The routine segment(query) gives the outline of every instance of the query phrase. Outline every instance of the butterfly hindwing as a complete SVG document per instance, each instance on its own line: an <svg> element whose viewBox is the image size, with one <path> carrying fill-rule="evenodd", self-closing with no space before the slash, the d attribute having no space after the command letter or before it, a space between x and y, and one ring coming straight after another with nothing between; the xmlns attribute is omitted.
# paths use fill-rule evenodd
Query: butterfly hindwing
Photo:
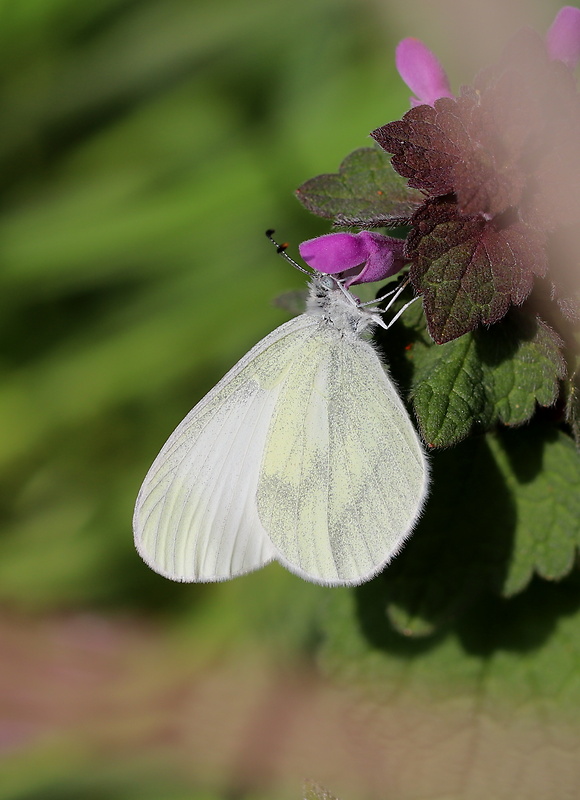
<svg viewBox="0 0 580 800"><path fill-rule="evenodd" d="M301 360L280 392L266 446L258 490L258 512L265 529L289 569L313 581L331 585L360 583L375 574L398 552L418 516L426 492L427 468L420 442L394 386L370 344L354 337L338 339L335 330L322 328L306 343Z"/></svg>

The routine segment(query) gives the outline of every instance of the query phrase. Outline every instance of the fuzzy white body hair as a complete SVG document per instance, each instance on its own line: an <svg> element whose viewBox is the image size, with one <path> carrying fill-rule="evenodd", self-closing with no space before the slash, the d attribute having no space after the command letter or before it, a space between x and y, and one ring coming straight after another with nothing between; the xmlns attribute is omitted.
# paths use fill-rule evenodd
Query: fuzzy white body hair
<svg viewBox="0 0 580 800"><path fill-rule="evenodd" d="M377 312L371 311L360 305L356 298L340 284L336 279L329 275L315 275L310 282L306 313L315 317L320 317L330 325L343 334L357 338L366 330L376 325L382 325L382 319Z"/></svg>

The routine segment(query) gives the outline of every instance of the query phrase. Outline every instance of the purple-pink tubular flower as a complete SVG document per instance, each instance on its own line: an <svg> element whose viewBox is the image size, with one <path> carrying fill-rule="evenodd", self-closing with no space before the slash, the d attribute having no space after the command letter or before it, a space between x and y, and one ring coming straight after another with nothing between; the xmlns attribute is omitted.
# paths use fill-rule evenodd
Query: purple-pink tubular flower
<svg viewBox="0 0 580 800"><path fill-rule="evenodd" d="M573 71L580 59L580 9L565 5L557 14L546 36L546 42L548 53L551 59L562 61Z"/></svg>
<svg viewBox="0 0 580 800"><path fill-rule="evenodd" d="M304 242L299 245L299 251L302 258L310 267L322 273L331 274L346 273L346 286L358 283L379 281L397 273L406 263L403 254L404 241L399 239L368 231L362 231L356 234L348 233L331 233Z"/></svg>
<svg viewBox="0 0 580 800"><path fill-rule="evenodd" d="M416 97L411 97L411 105L415 106L423 104L433 105L436 100L443 97L452 97L448 78L440 62L433 52L418 39L414 38L406 38L399 43L396 49L396 66L400 75Z"/></svg>

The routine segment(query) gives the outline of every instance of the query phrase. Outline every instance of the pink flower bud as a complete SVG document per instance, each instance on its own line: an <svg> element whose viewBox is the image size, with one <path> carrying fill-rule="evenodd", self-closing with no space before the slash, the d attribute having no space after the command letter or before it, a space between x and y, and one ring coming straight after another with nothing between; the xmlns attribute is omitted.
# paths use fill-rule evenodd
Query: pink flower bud
<svg viewBox="0 0 580 800"><path fill-rule="evenodd" d="M299 247L300 255L307 264L319 272L329 274L346 273L346 286L358 283L379 281L397 273L405 264L403 252L404 242L403 240L368 231L362 231L356 234L346 233L332 233L303 242Z"/></svg>
<svg viewBox="0 0 580 800"><path fill-rule="evenodd" d="M546 43L550 59L563 61L570 69L574 69L580 59L580 9L565 5L557 14L546 36Z"/></svg>
<svg viewBox="0 0 580 800"><path fill-rule="evenodd" d="M452 97L448 78L441 64L433 52L426 47L421 41L415 38L406 38L399 43L396 50L396 67L401 77L416 96L411 98L411 105L415 106L423 104L433 105L436 100L442 97Z"/></svg>

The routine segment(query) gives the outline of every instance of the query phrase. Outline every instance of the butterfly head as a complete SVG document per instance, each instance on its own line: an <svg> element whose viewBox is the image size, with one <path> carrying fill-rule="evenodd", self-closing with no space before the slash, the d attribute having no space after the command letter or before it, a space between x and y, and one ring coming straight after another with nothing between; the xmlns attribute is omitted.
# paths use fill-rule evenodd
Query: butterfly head
<svg viewBox="0 0 580 800"><path fill-rule="evenodd" d="M307 305L307 313L320 318L323 323L333 327L342 335L358 337L366 330L375 325L385 326L379 314L362 306L359 300L344 287L343 283L332 275L324 274L317 274L312 277L309 288L309 295Z"/></svg>

